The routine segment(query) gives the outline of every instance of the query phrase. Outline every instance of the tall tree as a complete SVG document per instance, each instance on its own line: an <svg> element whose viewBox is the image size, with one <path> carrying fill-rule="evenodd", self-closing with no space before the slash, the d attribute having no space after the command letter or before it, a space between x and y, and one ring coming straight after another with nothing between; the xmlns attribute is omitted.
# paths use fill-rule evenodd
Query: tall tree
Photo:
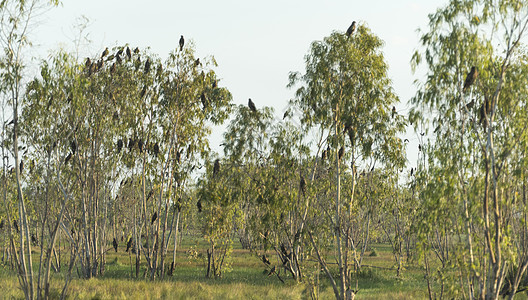
<svg viewBox="0 0 528 300"><path fill-rule="evenodd" d="M301 120L308 130L315 128L327 136L326 140L335 162L335 190L334 217L328 220L333 224L339 272L339 282L335 283L324 261L321 262L332 283L336 299L349 299L355 297L350 280L349 255L350 227L346 224L347 217L352 213L351 206L354 202L354 191L357 180L357 167L374 160L387 167L402 167L405 161L403 143L396 135L404 131L405 119L391 110L398 100L392 89L387 73L388 68L381 51L383 42L364 25L358 25L355 35L348 37L341 32L335 32L321 41L314 41L306 58L306 74L292 73L290 77L290 86L302 85L297 91L293 102L303 113ZM347 160L352 164L350 170L352 178L350 197L344 202L341 196L341 180L344 170L343 166Z"/></svg>

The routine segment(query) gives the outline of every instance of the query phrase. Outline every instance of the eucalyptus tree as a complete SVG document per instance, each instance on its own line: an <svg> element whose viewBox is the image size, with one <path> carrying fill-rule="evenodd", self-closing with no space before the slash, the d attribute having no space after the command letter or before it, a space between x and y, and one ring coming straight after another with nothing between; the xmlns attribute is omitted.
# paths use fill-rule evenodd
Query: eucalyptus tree
<svg viewBox="0 0 528 300"><path fill-rule="evenodd" d="M17 190L17 218L8 213L7 218L8 222L18 219L21 224L18 239L19 244L15 246L14 237L10 231L10 240L20 284L26 298L32 300L35 296L35 286L33 282L33 278L29 222L25 198L22 191L22 180L20 174L21 159L19 153L19 113L23 106L24 83L26 63L23 56L27 54L26 50L31 46L28 34L28 30L33 26L34 15L49 5L57 5L59 1L51 1L47 2L36 0L31 1L3 1L0 5L0 16L1 20L0 35L0 42L3 52L0 65L0 88L5 101L12 110L12 131L9 135L12 139L13 152L11 152L15 166L14 171ZM14 247L18 247L18 255L17 255ZM4 205L7 202L4 195ZM37 295L41 294L39 289Z"/></svg>
<svg viewBox="0 0 528 300"><path fill-rule="evenodd" d="M402 167L405 161L403 142L396 136L404 130L405 119L392 108L398 100L392 89L390 80L387 75L387 67L381 49L383 42L364 25L359 25L356 32L349 37L341 32L335 32L321 41L314 41L306 58L306 74L291 73L289 86L302 85L297 90L293 103L304 113L301 120L307 129L315 129L324 133L331 156L335 161L335 174L334 217L325 216L334 229L338 266L339 282L336 283L321 254L317 251L319 259L332 284L336 298L345 299L354 297L349 274L349 257L351 225L348 221L351 217L357 178L357 167L375 161L388 168ZM346 161L350 161L352 181L349 186L351 195L344 202L341 198L341 178L343 174L342 164ZM312 245L316 245L312 235Z"/></svg>
<svg viewBox="0 0 528 300"><path fill-rule="evenodd" d="M433 222L452 225L443 234L442 238L450 241L451 251L447 264L456 266L458 273L450 283L455 297L496 299L500 294L514 296L527 268L526 256L521 236L524 231L512 231L510 225L521 223L524 208L516 199L516 194L524 184L523 172L526 134L526 57L524 51L524 40L528 24L528 7L524 1L476 0L452 1L429 16L429 30L421 35L421 44L424 50L413 55L413 63L417 65L424 64L429 71L412 102L415 107L410 117L415 121L429 119L434 143L426 148L428 173L421 174L420 194L424 216L421 228L426 247L430 246L426 239L434 233ZM512 279L505 290L505 278L507 274ZM449 269L444 268L440 274L448 274Z"/></svg>

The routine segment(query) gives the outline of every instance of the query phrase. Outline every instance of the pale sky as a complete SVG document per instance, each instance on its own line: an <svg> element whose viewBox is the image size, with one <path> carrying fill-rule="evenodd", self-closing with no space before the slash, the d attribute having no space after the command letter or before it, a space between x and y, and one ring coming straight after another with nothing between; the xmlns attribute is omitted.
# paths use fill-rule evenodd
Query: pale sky
<svg viewBox="0 0 528 300"><path fill-rule="evenodd" d="M213 55L218 63L217 74L221 80L219 84L230 89L235 104L245 104L250 97L258 107L274 106L277 117L281 116L294 92L286 88L289 71L304 71L304 58L312 41L320 40L335 30L345 31L353 20L366 25L385 42L383 51L390 68L389 72L396 94L402 99L397 112L407 114L407 102L415 93L413 82L419 75L413 75L409 64L413 51L419 47L417 28L426 29L427 15L446 4L448 0L382 0L358 1L330 0L326 1L300 0L291 1L209 0L180 1L168 0L141 1L137 0L110 0L72 1L64 0L62 5L45 13L42 21L34 32L33 41L40 46L38 52L44 54L61 46L73 50L73 41L77 34L74 26L82 15L91 20L87 32L92 42L89 48L81 48L80 57L98 55L104 48L128 43L134 47L150 47L151 51L163 58L173 49L177 48L180 35L184 35L186 41L193 40L199 57ZM214 150L221 152L218 146L223 128L216 128L210 144ZM408 160L415 166L417 144L411 143L408 148ZM409 134L408 138L412 141L417 139Z"/></svg>

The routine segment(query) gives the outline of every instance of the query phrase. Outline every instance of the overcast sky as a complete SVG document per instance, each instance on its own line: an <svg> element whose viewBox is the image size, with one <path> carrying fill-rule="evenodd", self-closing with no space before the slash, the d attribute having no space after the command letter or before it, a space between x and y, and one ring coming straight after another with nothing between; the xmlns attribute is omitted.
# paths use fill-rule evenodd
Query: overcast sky
<svg viewBox="0 0 528 300"><path fill-rule="evenodd" d="M199 57L213 55L218 63L217 74L221 79L219 85L229 88L236 104L246 104L251 97L257 106L273 106L277 116L281 116L294 92L286 88L289 71L304 71L304 58L312 41L319 40L336 30L344 32L353 20L366 25L386 43L383 50L390 68L389 72L396 93L402 101L397 107L400 114L407 113L407 102L414 94L413 82L417 76L412 74L409 62L412 54L418 47L418 28L426 29L428 15L447 2L447 0L386 0L352 1L336 0L318 1L312 0L296 1L204 0L185 1L163 0L144 1L134 0L94 0L88 1L64 0L62 5L47 12L36 30L33 37L42 55L62 47L72 50L77 31L74 27L82 15L91 21L86 31L91 41L90 46L80 49L81 57L97 55L105 48L128 43L134 47L150 47L153 52L164 58L173 49L177 48L180 35L194 42ZM417 144L411 143L408 148L410 164L415 165ZM218 151L222 128L213 133L212 146ZM414 136L408 136L411 141L416 140Z"/></svg>

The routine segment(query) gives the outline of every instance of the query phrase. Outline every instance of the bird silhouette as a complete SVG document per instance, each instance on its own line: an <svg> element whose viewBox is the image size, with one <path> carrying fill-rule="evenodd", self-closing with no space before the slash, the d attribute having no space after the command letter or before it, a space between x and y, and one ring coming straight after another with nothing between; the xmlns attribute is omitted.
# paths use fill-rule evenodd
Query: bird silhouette
<svg viewBox="0 0 528 300"><path fill-rule="evenodd" d="M117 142L117 151L119 154L122 149L123 145L123 140L121 139L120 138Z"/></svg>
<svg viewBox="0 0 528 300"><path fill-rule="evenodd" d="M252 98L249 98L248 103L248 107L249 107L251 111L256 112L256 107L252 100L250 99Z"/></svg>
<svg viewBox="0 0 528 300"><path fill-rule="evenodd" d="M303 176L301 174L300 179L300 189L304 197L306 190L306 182Z"/></svg>
<svg viewBox="0 0 528 300"><path fill-rule="evenodd" d="M70 143L70 147L73 154L77 153L76 152L77 146L75 140L72 140Z"/></svg>
<svg viewBox="0 0 528 300"><path fill-rule="evenodd" d="M132 245L132 239L131 237L128 239L126 251L124 252L128 252L130 249Z"/></svg>
<svg viewBox="0 0 528 300"><path fill-rule="evenodd" d="M134 54L139 54L140 51L138 47L137 46L134 50Z"/></svg>
<svg viewBox="0 0 528 300"><path fill-rule="evenodd" d="M347 37L350 37L354 32L356 28L356 23L354 20L351 25L348 28L346 32Z"/></svg>
<svg viewBox="0 0 528 300"><path fill-rule="evenodd" d="M325 150L323 150L321 156L321 158L323 161L326 160L327 156L327 151Z"/></svg>
<svg viewBox="0 0 528 300"><path fill-rule="evenodd" d="M392 118L394 118L397 112L395 106L393 106L392 111L392 116L391 114Z"/></svg>
<svg viewBox="0 0 528 300"><path fill-rule="evenodd" d="M104 51L102 53L101 58L106 57L104 56L108 55L109 51L107 46Z"/></svg>
<svg viewBox="0 0 528 300"><path fill-rule="evenodd" d="M132 54L130 48L127 46L126 50L126 54L129 60L130 58L131 60Z"/></svg>
<svg viewBox="0 0 528 300"><path fill-rule="evenodd" d="M220 166L219 159L216 159L214 163L213 172L213 177L215 177L218 173L220 169Z"/></svg>
<svg viewBox="0 0 528 300"><path fill-rule="evenodd" d="M468 88L475 82L478 76L478 71L476 67L474 66L472 66L470 71L466 77L463 88L463 93L465 93Z"/></svg>
<svg viewBox="0 0 528 300"><path fill-rule="evenodd" d="M197 205L198 212L202 212L202 207L201 200L198 200Z"/></svg>
<svg viewBox="0 0 528 300"><path fill-rule="evenodd" d="M154 212L154 213L151 218L151 224L152 226L154 222L155 222L157 218L157 212Z"/></svg>
<svg viewBox="0 0 528 300"><path fill-rule="evenodd" d="M67 164L70 159L71 159L72 155L71 151L66 158L65 160L65 164Z"/></svg>
<svg viewBox="0 0 528 300"><path fill-rule="evenodd" d="M115 238L113 238L113 247L115 250L115 252L117 252L118 246L118 244Z"/></svg>
<svg viewBox="0 0 528 300"><path fill-rule="evenodd" d="M338 154L338 159L341 160L342 156L343 158L344 152L344 148L343 146L339 149Z"/></svg>
<svg viewBox="0 0 528 300"><path fill-rule="evenodd" d="M185 41L183 36L182 34L179 41L180 51L182 51L184 46Z"/></svg>
<svg viewBox="0 0 528 300"><path fill-rule="evenodd" d="M195 61L195 66L199 66L201 63L199 58L198 57Z"/></svg>
<svg viewBox="0 0 528 300"><path fill-rule="evenodd" d="M147 59L146 63L145 61L145 66L144 71L145 73L149 73L151 64L150 61L150 59Z"/></svg>

